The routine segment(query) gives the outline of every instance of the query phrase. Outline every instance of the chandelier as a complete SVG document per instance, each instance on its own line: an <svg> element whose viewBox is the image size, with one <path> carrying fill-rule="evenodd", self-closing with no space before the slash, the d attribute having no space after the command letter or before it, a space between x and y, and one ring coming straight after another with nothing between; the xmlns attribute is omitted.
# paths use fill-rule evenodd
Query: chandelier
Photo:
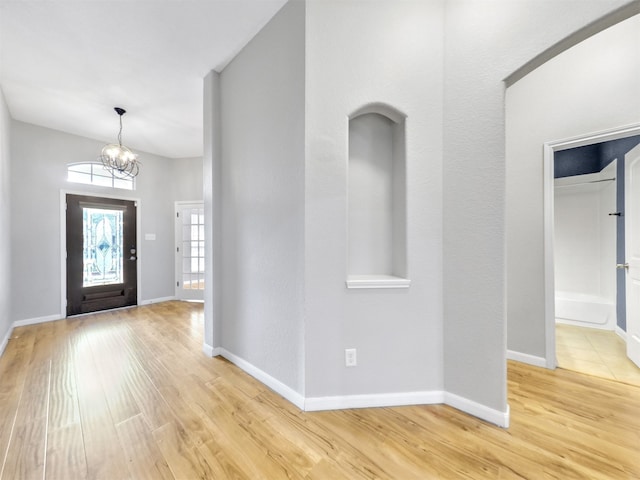
<svg viewBox="0 0 640 480"><path fill-rule="evenodd" d="M102 163L105 169L112 173L115 177L122 178L132 178L138 175L140 163L137 159L138 155L134 154L130 149L122 145L121 136L122 138L122 116L127 112L118 106L113 109L119 116L120 129L118 135L118 144L111 144L105 145L102 149L101 154L98 158Z"/></svg>

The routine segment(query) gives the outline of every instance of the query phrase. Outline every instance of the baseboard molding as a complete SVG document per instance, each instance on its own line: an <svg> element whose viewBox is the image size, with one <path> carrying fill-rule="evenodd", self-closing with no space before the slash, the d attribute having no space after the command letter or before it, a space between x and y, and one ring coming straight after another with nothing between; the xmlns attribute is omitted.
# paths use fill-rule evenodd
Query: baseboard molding
<svg viewBox="0 0 640 480"><path fill-rule="evenodd" d="M510 409L508 404L505 412L499 411L452 393L444 392L444 403L459 410L503 428L508 428L510 419Z"/></svg>
<svg viewBox="0 0 640 480"><path fill-rule="evenodd" d="M615 333L626 342L627 338L626 331L623 330L623 329L616 325L615 329Z"/></svg>
<svg viewBox="0 0 640 480"><path fill-rule="evenodd" d="M516 361L538 367L547 368L547 362L545 358L523 353L510 350L507 350L507 359Z"/></svg>
<svg viewBox="0 0 640 480"><path fill-rule="evenodd" d="M348 409L401 406L433 404L440 404L444 402L444 392L440 391L422 391L420 392L411 392L379 394L353 395L320 397L305 398L304 411L318 411Z"/></svg>
<svg viewBox="0 0 640 480"><path fill-rule="evenodd" d="M248 374L255 378L302 410L304 409L304 396L255 366L249 362L239 357L223 348L217 348L213 350L214 354L218 350L218 355L222 356L237 366Z"/></svg>
<svg viewBox="0 0 640 480"><path fill-rule="evenodd" d="M18 327L38 324L53 321L59 320L63 318L59 314L50 315L28 319L18 320L13 322L13 328Z"/></svg>
<svg viewBox="0 0 640 480"><path fill-rule="evenodd" d="M14 328L12 324L8 330L5 336L0 344L0 356L2 356L7 346L12 334Z"/></svg>
<svg viewBox="0 0 640 480"><path fill-rule="evenodd" d="M152 299L145 300L141 300L139 303L140 306L145 305L149 305L153 304L158 303L175 300L177 299L176 296L169 296L165 297L161 297Z"/></svg>
<svg viewBox="0 0 640 480"><path fill-rule="evenodd" d="M202 349L203 353L207 356L209 357L213 357L220 356L222 353L222 349L219 347L214 347L205 343L204 342Z"/></svg>
<svg viewBox="0 0 640 480"><path fill-rule="evenodd" d="M440 391L428 391L380 394L315 397L306 398L286 385L250 363L223 348L212 348L206 344L202 351L216 353L225 358L302 410L307 411L335 410L340 409L386 407L411 405L446 404L461 411L507 429L509 425L509 406L506 412L498 411L451 393Z"/></svg>

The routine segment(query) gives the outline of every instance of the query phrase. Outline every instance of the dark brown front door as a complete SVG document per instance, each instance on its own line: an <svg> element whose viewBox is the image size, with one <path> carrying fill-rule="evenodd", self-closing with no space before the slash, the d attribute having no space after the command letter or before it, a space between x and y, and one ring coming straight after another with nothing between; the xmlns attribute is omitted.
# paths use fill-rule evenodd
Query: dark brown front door
<svg viewBox="0 0 640 480"><path fill-rule="evenodd" d="M67 316L133 305L137 305L137 275L136 204L132 201L67 194L66 199L67 295Z"/></svg>

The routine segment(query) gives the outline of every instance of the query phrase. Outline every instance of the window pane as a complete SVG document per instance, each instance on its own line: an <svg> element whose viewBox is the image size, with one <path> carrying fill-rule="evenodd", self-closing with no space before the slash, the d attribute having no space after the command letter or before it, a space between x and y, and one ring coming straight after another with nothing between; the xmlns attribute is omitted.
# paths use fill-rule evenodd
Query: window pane
<svg viewBox="0 0 640 480"><path fill-rule="evenodd" d="M78 172L69 170L67 179L71 182L87 184L91 184L91 175L86 173Z"/></svg>
<svg viewBox="0 0 640 480"><path fill-rule="evenodd" d="M84 207L83 212L83 287L123 283L123 251L122 246L123 212L119 210L110 210Z"/></svg>
<svg viewBox="0 0 640 480"><path fill-rule="evenodd" d="M84 173L91 174L92 167L92 163L85 163L81 164L77 164L69 165L68 167L68 171L80 172Z"/></svg>
<svg viewBox="0 0 640 480"><path fill-rule="evenodd" d="M112 187L113 180L112 177L105 177L97 175L94 175L93 178L92 184L94 185L101 186Z"/></svg>
<svg viewBox="0 0 640 480"><path fill-rule="evenodd" d="M133 190L133 179L124 179L114 178L114 188Z"/></svg>
<svg viewBox="0 0 640 480"><path fill-rule="evenodd" d="M67 166L68 177L68 181L90 185L131 190L135 190L135 179L120 179L114 176L112 173L105 169L101 163L91 162L86 163L72 164Z"/></svg>

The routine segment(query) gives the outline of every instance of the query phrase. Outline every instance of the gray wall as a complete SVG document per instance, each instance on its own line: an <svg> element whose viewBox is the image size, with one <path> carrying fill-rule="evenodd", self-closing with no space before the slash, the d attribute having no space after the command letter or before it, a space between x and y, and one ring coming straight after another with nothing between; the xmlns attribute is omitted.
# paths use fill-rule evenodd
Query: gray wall
<svg viewBox="0 0 640 480"><path fill-rule="evenodd" d="M635 16L585 41L547 63L523 78L508 89L506 95L507 132L506 138L507 158L507 244L508 348L513 351L544 359L554 358L555 352L546 352L546 333L545 316L543 174L543 144L629 125L640 121L640 98L638 94L640 82L640 45L637 40L640 26L640 17Z"/></svg>
<svg viewBox="0 0 640 480"><path fill-rule="evenodd" d="M220 74L222 137L222 249L221 346L229 352L243 359L298 392L303 392L303 325L304 197L304 94L305 8L303 2L289 2Z"/></svg>
<svg viewBox="0 0 640 480"><path fill-rule="evenodd" d="M12 321L28 320L59 315L63 308L61 304L61 231L62 225L60 200L61 190L82 193L140 199L138 214L142 237L138 241L141 282L139 293L141 303L174 296L174 222L173 218L175 177L177 173L194 174L186 169L173 168L172 160L138 151L142 164L135 191L116 190L66 182L66 164L73 162L93 161L103 146L102 142L20 122L13 121L11 135L11 184L20 187L11 189L12 218L10 223L12 247L11 265ZM146 233L156 234L156 241L143 240ZM187 186L191 180L183 180Z"/></svg>
<svg viewBox="0 0 640 480"><path fill-rule="evenodd" d="M172 171L172 198L176 201L203 201L203 161L202 157L194 157L190 158L172 159L170 163L170 167Z"/></svg>
<svg viewBox="0 0 640 480"><path fill-rule="evenodd" d="M410 393L442 391L442 185L443 7L440 1L370 2L341 2L313 1L307 5L307 78L305 220L306 396L313 398L393 394L399 398ZM349 222L349 116L376 102L406 114L406 230L407 276L412 281L408 289L347 289ZM358 365L354 368L345 367L346 348L357 348ZM373 234L366 241L380 241Z"/></svg>
<svg viewBox="0 0 640 480"><path fill-rule="evenodd" d="M451 0L446 2L445 28L444 169L444 366L445 390L498 410L504 410L507 399L506 379L505 224L505 146L504 79L521 67L574 32L629 1L599 0L541 2L537 0Z"/></svg>
<svg viewBox="0 0 640 480"><path fill-rule="evenodd" d="M12 323L10 315L11 291L11 277L10 260L11 256L10 229L6 227L10 224L11 209L10 196L10 117L1 88L0 90L0 225L3 225L0 229L0 353L3 349L3 346Z"/></svg>

